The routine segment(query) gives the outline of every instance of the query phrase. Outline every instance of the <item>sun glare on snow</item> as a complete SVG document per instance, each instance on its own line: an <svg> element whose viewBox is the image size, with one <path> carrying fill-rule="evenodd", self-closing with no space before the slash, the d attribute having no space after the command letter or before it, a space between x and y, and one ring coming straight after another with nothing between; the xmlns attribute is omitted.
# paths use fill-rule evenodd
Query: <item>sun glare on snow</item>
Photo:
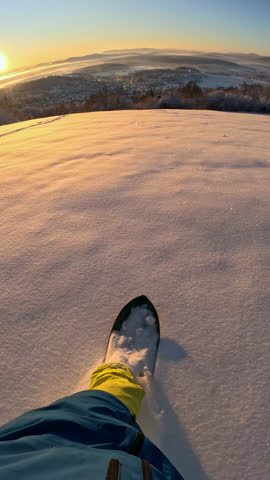
<svg viewBox="0 0 270 480"><path fill-rule="evenodd" d="M0 52L0 72L5 70L6 62L6 58L5 60L4 54L3 56Z"/></svg>

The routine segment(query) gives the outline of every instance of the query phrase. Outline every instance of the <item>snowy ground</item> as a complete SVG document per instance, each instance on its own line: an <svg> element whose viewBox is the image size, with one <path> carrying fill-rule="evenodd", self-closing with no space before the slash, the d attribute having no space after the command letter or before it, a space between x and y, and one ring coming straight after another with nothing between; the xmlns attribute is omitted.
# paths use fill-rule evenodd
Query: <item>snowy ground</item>
<svg viewBox="0 0 270 480"><path fill-rule="evenodd" d="M239 88L245 82L248 84L266 84L268 83L257 80L252 79L234 75L205 74L204 73L201 78L201 81L198 82L200 87L213 89L218 88L231 88L229 87Z"/></svg>
<svg viewBox="0 0 270 480"><path fill-rule="evenodd" d="M3 126L0 130L0 180L1 214L0 273L1 363L0 404L1 422L5 422L26 410L44 405L88 386L89 372L102 357L111 325L122 306L134 296L145 294L153 301L160 315L163 336L154 383L148 397L152 403L153 414L148 416L146 401L139 422L146 433L156 441L188 480L270 480L269 342L270 282L270 134L270 118L266 116L220 113L205 111L159 110L88 113Z"/></svg>

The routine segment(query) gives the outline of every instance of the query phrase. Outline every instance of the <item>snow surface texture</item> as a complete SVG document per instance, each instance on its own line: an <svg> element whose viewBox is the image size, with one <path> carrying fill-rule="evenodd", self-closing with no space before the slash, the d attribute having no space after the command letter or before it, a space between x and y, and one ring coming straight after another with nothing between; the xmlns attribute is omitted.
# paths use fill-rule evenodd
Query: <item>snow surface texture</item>
<svg viewBox="0 0 270 480"><path fill-rule="evenodd" d="M106 363L122 363L128 366L137 380L139 384L142 376L148 381L154 369L156 354L156 349L158 338L155 319L151 314L146 305L141 307L132 308L129 316L122 325L119 332L115 331L111 334L105 360Z"/></svg>
<svg viewBox="0 0 270 480"><path fill-rule="evenodd" d="M119 310L136 295L146 294L156 307L160 318L162 336L155 375L139 420L141 427L162 449L188 480L270 480L270 429L269 388L270 232L269 206L270 164L270 117L264 116L203 111L157 110L148 111L97 112L4 126L0 128L0 167L1 223L0 262L1 372L0 395L1 421L5 422L29 409L35 408L89 386L90 372L104 357L108 335Z"/></svg>

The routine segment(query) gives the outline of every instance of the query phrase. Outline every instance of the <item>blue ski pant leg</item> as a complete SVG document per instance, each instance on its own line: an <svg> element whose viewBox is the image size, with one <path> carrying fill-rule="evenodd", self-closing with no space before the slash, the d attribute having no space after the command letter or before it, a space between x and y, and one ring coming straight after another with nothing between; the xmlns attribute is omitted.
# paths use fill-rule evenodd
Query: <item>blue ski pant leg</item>
<svg viewBox="0 0 270 480"><path fill-rule="evenodd" d="M118 399L110 393L97 390L86 390L61 399L45 407L28 412L0 428L0 480L82 480L86 479L105 480L114 474L123 480L140 480L147 477L151 471L152 480L183 480L181 476L157 447L145 437L128 408Z"/></svg>

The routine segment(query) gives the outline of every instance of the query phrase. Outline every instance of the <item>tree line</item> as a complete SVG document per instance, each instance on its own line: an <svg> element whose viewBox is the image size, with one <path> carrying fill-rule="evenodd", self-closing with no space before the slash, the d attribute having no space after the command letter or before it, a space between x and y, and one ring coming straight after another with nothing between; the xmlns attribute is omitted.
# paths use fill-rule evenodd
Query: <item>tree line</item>
<svg viewBox="0 0 270 480"><path fill-rule="evenodd" d="M7 92L0 97L0 125L38 118L86 112L139 109L200 109L230 112L248 112L266 114L270 114L270 85L256 84L250 85L244 82L240 87L218 88L214 89L202 88L195 82L190 81L186 84L177 88L161 89L150 89L144 92L136 91L129 93L121 86L111 89L105 86L98 92L91 95L84 100L76 101L61 102L46 106L29 104L24 105L21 101L18 105Z"/></svg>

